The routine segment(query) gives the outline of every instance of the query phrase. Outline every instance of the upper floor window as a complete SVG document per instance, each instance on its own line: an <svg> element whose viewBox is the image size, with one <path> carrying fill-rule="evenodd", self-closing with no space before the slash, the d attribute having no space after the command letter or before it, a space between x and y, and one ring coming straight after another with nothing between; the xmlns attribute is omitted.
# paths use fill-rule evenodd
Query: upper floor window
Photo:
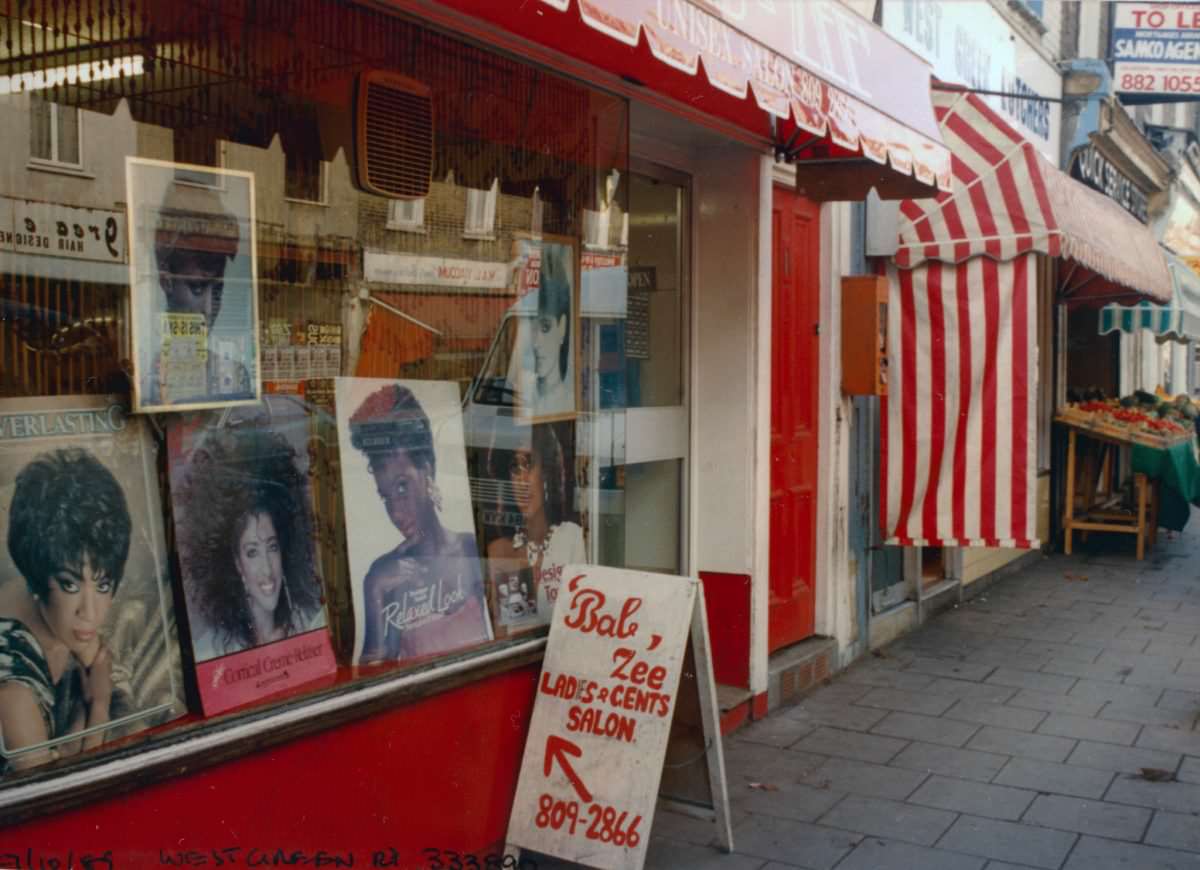
<svg viewBox="0 0 1200 870"><path fill-rule="evenodd" d="M408 200L394 200L390 202L387 223L387 228L413 232L425 232L425 197Z"/></svg>
<svg viewBox="0 0 1200 870"><path fill-rule="evenodd" d="M327 163L319 158L289 151L286 155L285 166L285 197L288 199L320 204L326 203L326 185Z"/></svg>
<svg viewBox="0 0 1200 870"><path fill-rule="evenodd" d="M467 188L466 209L463 235L468 238L489 239L494 238L495 220L499 186L499 182L496 178L489 189L485 190Z"/></svg>
<svg viewBox="0 0 1200 870"><path fill-rule="evenodd" d="M541 237L544 220L544 203L541 194L540 188L535 188L532 198L531 205L531 212L530 231L536 237Z"/></svg>
<svg viewBox="0 0 1200 870"><path fill-rule="evenodd" d="M1044 0L1022 0L1023 4L1029 11L1040 19L1044 17Z"/></svg>
<svg viewBox="0 0 1200 870"><path fill-rule="evenodd" d="M30 155L36 160L79 168L82 164L80 136L81 127L78 109L47 101L35 95L31 99L31 134Z"/></svg>

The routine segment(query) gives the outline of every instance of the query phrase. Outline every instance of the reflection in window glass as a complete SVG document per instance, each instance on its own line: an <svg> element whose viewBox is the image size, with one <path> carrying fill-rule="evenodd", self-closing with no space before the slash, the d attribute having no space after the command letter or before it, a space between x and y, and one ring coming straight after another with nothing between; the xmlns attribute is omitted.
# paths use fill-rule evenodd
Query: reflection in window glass
<svg viewBox="0 0 1200 870"><path fill-rule="evenodd" d="M35 761L105 749L114 739L189 711L193 729L219 709L277 703L375 674L435 662L546 628L567 565L596 559L598 522L619 519L626 387L628 107L625 101L360 5L321 0L231 6L213 1L148 7L131 1L31 0L5 20L0 55L12 72L46 68L66 55L114 72L100 84L65 75L35 92L0 95L0 122L30 144L0 161L1 209L21 229L0 253L0 498L7 505L16 473L32 458L2 452L36 418L79 430L97 402L146 448L142 465L94 452L129 500L131 577L112 585L104 614L80 630L92 647L58 649L55 633L33 625L43 653L75 667L49 671L37 699L66 741L37 749ZM129 681L133 707L117 694L91 711L72 700L102 644ZM80 534L64 539L62 564L86 590L117 573ZM198 705L185 712L173 668L205 683ZM84 179L31 170L30 159L87 168ZM263 675L264 655L293 661L286 680ZM0 614L22 622L30 602L13 592ZM165 566L178 564L183 592L175 599ZM134 617L166 615L154 635ZM134 48L155 62L117 63ZM48 452L60 433L38 430ZM147 606L154 590L163 592L163 608ZM360 97L369 72L372 100Z"/></svg>
<svg viewBox="0 0 1200 870"><path fill-rule="evenodd" d="M79 118L79 109L54 103L35 95L30 100L31 148L30 156L38 160L74 166L80 165Z"/></svg>
<svg viewBox="0 0 1200 870"><path fill-rule="evenodd" d="M680 405L683 401L683 310L686 270L683 262L686 193L684 188L660 179L633 174L630 192L629 232L629 311L624 335L627 361L627 400L629 408Z"/></svg>

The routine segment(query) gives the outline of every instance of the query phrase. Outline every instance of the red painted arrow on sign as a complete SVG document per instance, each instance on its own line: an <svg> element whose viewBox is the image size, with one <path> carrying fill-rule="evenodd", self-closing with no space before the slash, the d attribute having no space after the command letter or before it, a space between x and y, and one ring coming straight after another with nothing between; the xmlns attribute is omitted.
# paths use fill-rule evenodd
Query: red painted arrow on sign
<svg viewBox="0 0 1200 870"><path fill-rule="evenodd" d="M544 775L548 777L551 773L554 760L557 759L564 773L584 803L591 802L592 796L585 786L568 761L568 755L578 758L582 756L582 750L576 745L570 741L555 735L548 735L546 743L544 762Z"/></svg>

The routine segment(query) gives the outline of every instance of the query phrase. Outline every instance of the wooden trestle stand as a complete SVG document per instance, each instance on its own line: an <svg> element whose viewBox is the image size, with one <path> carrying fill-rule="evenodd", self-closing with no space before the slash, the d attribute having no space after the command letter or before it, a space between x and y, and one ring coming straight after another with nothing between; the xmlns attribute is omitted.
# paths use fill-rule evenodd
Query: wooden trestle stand
<svg viewBox="0 0 1200 870"><path fill-rule="evenodd" d="M1158 521L1158 482L1141 473L1133 474L1135 505L1133 512L1116 508L1122 497L1118 470L1119 448L1132 446L1132 441L1091 429L1080 429L1070 422L1059 419L1060 423L1067 427L1069 439L1066 472L1066 492L1063 522L1065 537L1064 552L1071 555L1073 532L1103 531L1136 535L1136 556L1139 561L1143 559L1148 545L1152 548L1156 540ZM1081 479L1082 486L1077 490L1077 479Z"/></svg>

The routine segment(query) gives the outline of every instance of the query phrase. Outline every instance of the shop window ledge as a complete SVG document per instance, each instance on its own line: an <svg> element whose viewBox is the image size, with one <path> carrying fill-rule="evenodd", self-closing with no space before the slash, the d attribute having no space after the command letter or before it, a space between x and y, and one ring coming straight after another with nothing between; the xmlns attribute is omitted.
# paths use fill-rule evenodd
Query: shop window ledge
<svg viewBox="0 0 1200 870"><path fill-rule="evenodd" d="M541 661L547 640L544 636L494 643L483 652L475 650L398 672L396 664L357 668L341 667L324 687L313 692L312 684L277 698L268 706L261 705L207 719L194 715L109 745L93 754L69 757L14 777L0 787L0 828L51 813L65 811L215 765L298 738L318 733L408 703L412 703L493 676Z"/></svg>

